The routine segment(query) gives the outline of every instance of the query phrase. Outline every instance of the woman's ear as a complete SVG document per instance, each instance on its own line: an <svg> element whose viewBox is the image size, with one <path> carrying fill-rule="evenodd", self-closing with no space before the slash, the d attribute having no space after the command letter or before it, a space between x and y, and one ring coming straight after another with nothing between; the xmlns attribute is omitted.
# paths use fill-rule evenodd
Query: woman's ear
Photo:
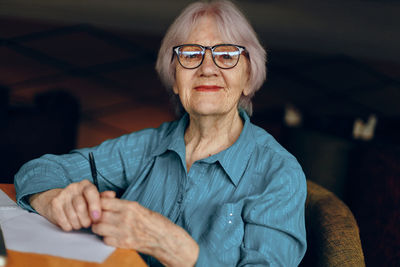
<svg viewBox="0 0 400 267"><path fill-rule="evenodd" d="M245 86L243 92L244 95L247 96L251 93L250 82L250 74L248 74L247 80L245 84Z"/></svg>
<svg viewBox="0 0 400 267"><path fill-rule="evenodd" d="M174 94L178 95L179 94L179 90L178 89L176 75L177 77L176 63L175 61L175 70L173 76L174 74L174 82L172 87Z"/></svg>
<svg viewBox="0 0 400 267"><path fill-rule="evenodd" d="M177 87L176 82L175 82L172 89L173 89L173 91L177 96L179 93L179 91Z"/></svg>
<svg viewBox="0 0 400 267"><path fill-rule="evenodd" d="M250 71L251 73L250 66L250 62L248 61L245 62L247 63L246 66L247 66L246 69L247 79L244 87L243 94L243 95L247 96L251 93L250 82Z"/></svg>
<svg viewBox="0 0 400 267"><path fill-rule="evenodd" d="M248 96L251 92L248 81L243 91L243 95Z"/></svg>

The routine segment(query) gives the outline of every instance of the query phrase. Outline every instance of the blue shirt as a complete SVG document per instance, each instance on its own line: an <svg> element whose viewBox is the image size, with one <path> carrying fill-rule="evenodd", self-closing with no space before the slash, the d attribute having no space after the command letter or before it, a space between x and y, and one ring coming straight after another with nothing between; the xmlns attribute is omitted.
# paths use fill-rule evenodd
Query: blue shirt
<svg viewBox="0 0 400 267"><path fill-rule="evenodd" d="M199 245L200 251L197 266L297 266L304 255L306 248L306 238L304 212L306 193L306 181L302 170L296 159L281 146L264 130L252 124L245 112L241 110L240 115L244 122L244 127L239 137L231 147L207 158L195 162L188 173L186 168L184 134L189 121L187 113L178 121L164 123L158 129L147 129L106 141L97 147L74 150L69 154L59 156L46 155L25 164L15 176L15 184L18 204L29 210L34 211L27 201L27 196L50 189L66 187L70 183L85 179L92 180L87 154L92 151L96 160L100 190L114 190L121 198L139 202L142 205L161 214L186 230ZM143 256L151 266L159 266L154 258Z"/></svg>

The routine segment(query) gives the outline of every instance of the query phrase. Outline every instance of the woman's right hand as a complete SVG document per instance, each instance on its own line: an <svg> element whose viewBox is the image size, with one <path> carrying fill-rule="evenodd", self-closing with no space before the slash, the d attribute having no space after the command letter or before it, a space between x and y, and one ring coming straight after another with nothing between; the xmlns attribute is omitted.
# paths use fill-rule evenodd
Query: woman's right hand
<svg viewBox="0 0 400 267"><path fill-rule="evenodd" d="M32 207L41 215L60 227L65 231L77 230L83 228L87 228L100 219L102 212L100 202L100 197L111 198L115 198L115 192L111 191L107 191L99 193L96 187L92 183L87 180L83 180L69 185L63 189L59 188L53 189L32 195L29 200Z"/></svg>

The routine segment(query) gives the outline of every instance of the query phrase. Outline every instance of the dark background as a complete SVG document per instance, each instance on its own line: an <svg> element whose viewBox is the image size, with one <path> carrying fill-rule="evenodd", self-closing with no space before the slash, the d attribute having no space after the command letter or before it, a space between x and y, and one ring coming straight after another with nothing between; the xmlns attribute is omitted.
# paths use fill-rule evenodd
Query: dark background
<svg viewBox="0 0 400 267"><path fill-rule="evenodd" d="M400 132L400 33L400 1L351 0L347 1L252 1L237 1L253 25L268 53L268 80L255 96L253 122L265 128L299 159L308 178L335 192L352 210L359 224L367 265L392 266L400 261L400 233L397 228L400 223L400 143L398 139ZM13 175L23 162L46 153L65 153L75 147L93 146L104 140L147 127L156 127L161 123L175 118L169 104L169 98L153 69L161 39L173 19L190 1L104 1L53 1L1 0L0 5L0 108L2 164L0 171L1 182L12 182ZM365 121L373 114L379 118L374 137L371 141L356 140L352 136L354 121L358 118ZM295 107L302 115L302 124L295 128L286 126L283 119L287 105Z"/></svg>

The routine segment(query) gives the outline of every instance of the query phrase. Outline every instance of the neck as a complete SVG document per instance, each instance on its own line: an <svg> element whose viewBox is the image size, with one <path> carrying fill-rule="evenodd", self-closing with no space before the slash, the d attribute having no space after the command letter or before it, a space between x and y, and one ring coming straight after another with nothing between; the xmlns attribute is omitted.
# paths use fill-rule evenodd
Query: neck
<svg viewBox="0 0 400 267"><path fill-rule="evenodd" d="M227 114L215 116L208 116L190 115L190 122L185 134L186 156L187 170L189 171L191 165L197 160L208 157L230 147L239 137L243 127L243 123L236 108L235 110Z"/></svg>

